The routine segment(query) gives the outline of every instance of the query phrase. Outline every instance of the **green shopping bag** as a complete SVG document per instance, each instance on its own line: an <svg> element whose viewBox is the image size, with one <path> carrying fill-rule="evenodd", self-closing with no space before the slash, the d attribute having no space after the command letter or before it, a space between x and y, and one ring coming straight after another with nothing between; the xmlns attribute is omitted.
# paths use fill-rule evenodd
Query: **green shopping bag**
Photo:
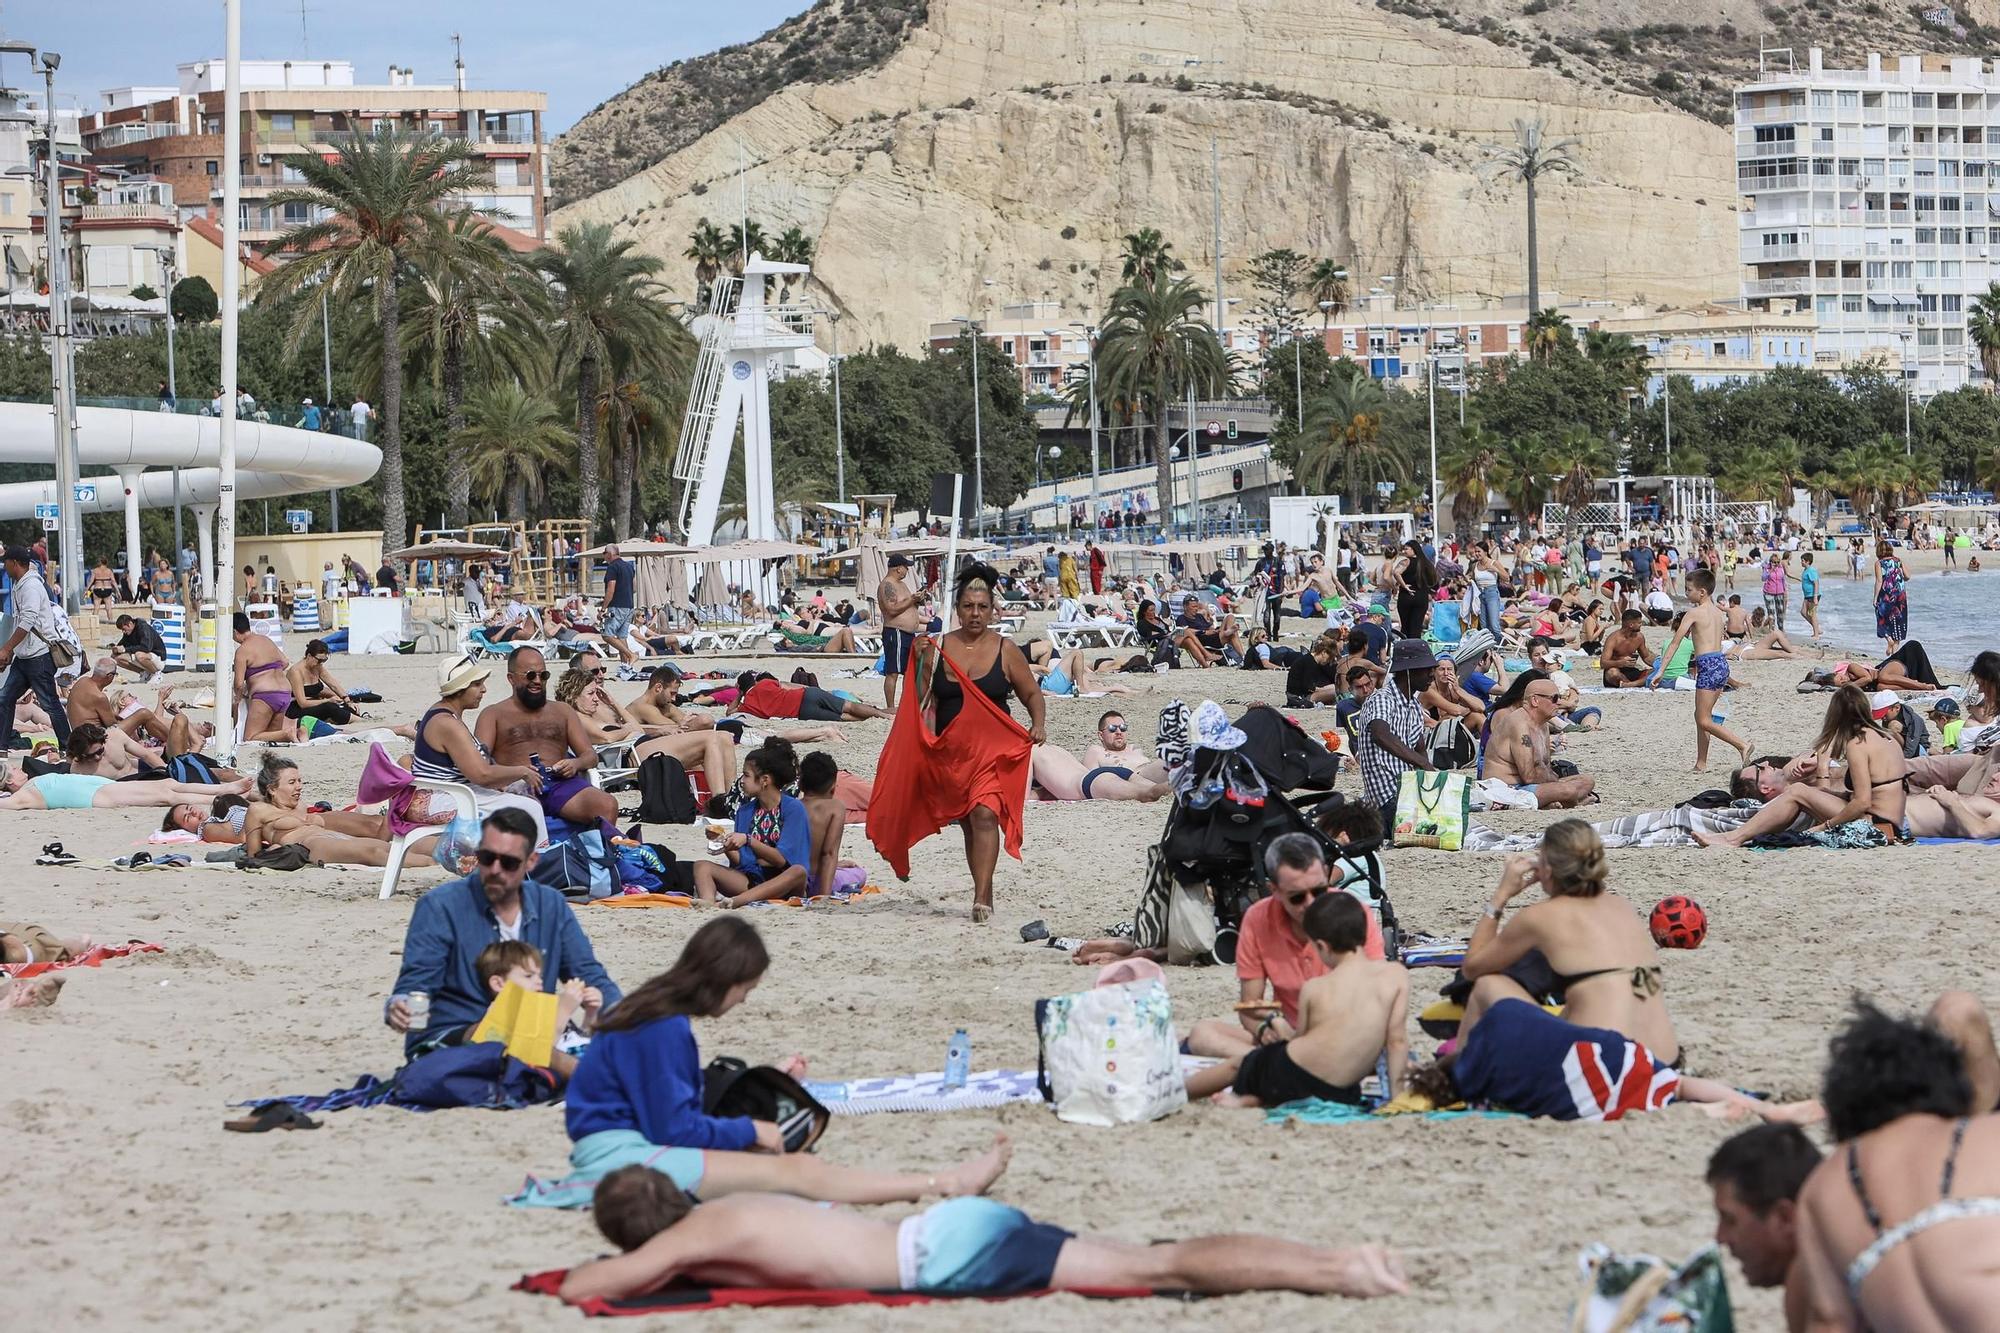
<svg viewBox="0 0 2000 1333"><path fill-rule="evenodd" d="M1399 847L1423 847L1459 851L1470 819L1471 774L1461 772L1408 770L1401 774L1392 844Z"/></svg>

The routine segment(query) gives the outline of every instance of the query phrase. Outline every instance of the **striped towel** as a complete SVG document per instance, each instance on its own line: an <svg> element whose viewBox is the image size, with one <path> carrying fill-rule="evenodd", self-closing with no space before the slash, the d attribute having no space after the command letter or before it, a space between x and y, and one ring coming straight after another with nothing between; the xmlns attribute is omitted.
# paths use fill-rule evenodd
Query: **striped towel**
<svg viewBox="0 0 2000 1333"><path fill-rule="evenodd" d="M806 1081L806 1090L837 1117L902 1112L941 1112L994 1108L1018 1102L1041 1100L1035 1071L989 1070L971 1073L964 1088L945 1089L943 1072L855 1080L846 1082Z"/></svg>

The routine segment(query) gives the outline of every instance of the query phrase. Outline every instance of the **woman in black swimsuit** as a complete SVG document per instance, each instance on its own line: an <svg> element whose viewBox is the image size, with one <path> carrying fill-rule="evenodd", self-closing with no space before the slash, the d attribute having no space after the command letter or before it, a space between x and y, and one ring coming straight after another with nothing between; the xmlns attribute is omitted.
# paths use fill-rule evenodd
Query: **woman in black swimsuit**
<svg viewBox="0 0 2000 1333"><path fill-rule="evenodd" d="M1491 1005L1506 997L1539 1002L1505 971L1537 949L1556 976L1567 1023L1622 1032L1668 1064L1679 1065L1681 1046L1662 997L1663 978L1656 949L1644 920L1630 902L1607 890L1608 864L1602 842L1588 823L1568 818L1548 827L1537 855L1510 857L1501 881L1469 940L1461 971L1475 983L1459 1029L1460 1041ZM1547 898L1520 911L1503 931L1499 924L1510 902L1531 885L1540 885Z"/></svg>
<svg viewBox="0 0 2000 1333"><path fill-rule="evenodd" d="M935 705L934 730L942 735L964 707L964 693L956 675L935 661L939 648L977 688L1005 712L1009 693L1019 698L1029 713L1029 735L1037 746L1047 741L1043 694L1024 653L993 627L998 617L993 595L999 576L990 566L971 563L960 572L955 587L955 609L959 627L939 637L920 636L915 649L915 688ZM973 888L975 923L988 922L992 912L992 881L1002 840L997 812L981 803L960 821ZM953 774L939 772L936 781L951 782Z"/></svg>

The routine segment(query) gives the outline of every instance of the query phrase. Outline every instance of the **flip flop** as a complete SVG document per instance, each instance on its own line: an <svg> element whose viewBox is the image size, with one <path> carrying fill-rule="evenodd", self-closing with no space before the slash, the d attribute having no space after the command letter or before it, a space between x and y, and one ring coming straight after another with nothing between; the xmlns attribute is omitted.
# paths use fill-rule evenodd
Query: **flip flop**
<svg viewBox="0 0 2000 1333"><path fill-rule="evenodd" d="M273 1102L259 1109L247 1117L224 1121L224 1129L231 1132L262 1133L277 1129L293 1130L297 1129L312 1130L320 1127L321 1122L310 1118L288 1102Z"/></svg>

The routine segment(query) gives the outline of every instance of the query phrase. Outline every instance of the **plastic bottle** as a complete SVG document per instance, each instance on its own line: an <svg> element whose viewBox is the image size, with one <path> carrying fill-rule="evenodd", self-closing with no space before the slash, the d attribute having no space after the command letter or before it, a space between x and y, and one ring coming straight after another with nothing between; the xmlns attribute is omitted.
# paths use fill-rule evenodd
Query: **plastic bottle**
<svg viewBox="0 0 2000 1333"><path fill-rule="evenodd" d="M969 1075L971 1044L966 1029L958 1028L948 1043L943 1085L946 1090L962 1089L966 1085Z"/></svg>

